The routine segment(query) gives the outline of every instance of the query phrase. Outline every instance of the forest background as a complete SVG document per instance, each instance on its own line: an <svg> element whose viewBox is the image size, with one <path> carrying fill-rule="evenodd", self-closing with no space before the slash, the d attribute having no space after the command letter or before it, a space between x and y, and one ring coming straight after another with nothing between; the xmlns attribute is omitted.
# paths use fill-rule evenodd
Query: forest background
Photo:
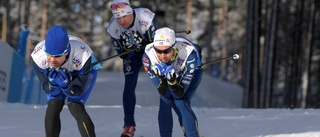
<svg viewBox="0 0 320 137"><path fill-rule="evenodd" d="M191 30L190 34L181 34L201 46L203 58L202 62L206 62L232 56L234 54L240 54L240 60L227 60L209 65L204 68L206 74L218 79L240 85L244 88L243 103L243 108L320 108L320 102L320 1L314 0L196 0L130 0L133 8L147 7L156 14L157 28L170 27L177 31ZM116 54L106 30L112 15L110 8L111 0L0 0L0 22L1 40L6 42L15 49L19 50L19 37L24 34L29 34L25 52L26 66L29 66L30 54L37 43L44 39L48 28L55 25L61 25L67 28L69 34L78 36L90 45L99 60L103 59ZM104 70L111 71L122 71L121 58L114 59L103 62Z"/></svg>

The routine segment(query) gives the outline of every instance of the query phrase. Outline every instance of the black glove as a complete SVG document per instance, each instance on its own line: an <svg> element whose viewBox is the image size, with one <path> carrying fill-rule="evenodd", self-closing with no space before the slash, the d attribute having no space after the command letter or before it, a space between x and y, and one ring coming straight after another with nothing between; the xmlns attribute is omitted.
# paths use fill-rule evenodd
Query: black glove
<svg viewBox="0 0 320 137"><path fill-rule="evenodd" d="M167 92L168 88L168 86L166 78L163 76L160 77L160 82L157 88L159 93L164 96Z"/></svg>
<svg viewBox="0 0 320 137"><path fill-rule="evenodd" d="M176 74L174 67L170 65L170 67L169 65L166 69L165 76L168 82L170 88L172 89L173 93L175 93L178 97L182 97L184 94L184 90L182 86L177 82L176 77L177 77Z"/></svg>
<svg viewBox="0 0 320 137"><path fill-rule="evenodd" d="M165 76L169 83L169 84L173 84L176 80L176 73L174 67L170 65L171 66L167 66L165 73Z"/></svg>

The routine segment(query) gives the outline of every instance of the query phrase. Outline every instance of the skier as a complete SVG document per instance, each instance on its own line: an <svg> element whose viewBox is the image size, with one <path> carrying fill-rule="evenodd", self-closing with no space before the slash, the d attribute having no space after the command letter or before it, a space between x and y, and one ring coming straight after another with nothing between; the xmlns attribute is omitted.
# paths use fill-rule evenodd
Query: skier
<svg viewBox="0 0 320 137"><path fill-rule="evenodd" d="M92 63L97 61L92 51L89 46L80 39L74 36L68 35L67 31L61 26L53 26L48 32L45 40L38 43L31 54L33 65L34 67L43 89L46 93L47 99L47 107L45 115L45 127L46 137L59 137L61 128L60 113L61 112L66 100L70 112L77 122L78 128L82 137L96 137L95 132L94 125L84 106L96 81L97 73L98 69L102 68L101 64L91 66Z"/></svg>
<svg viewBox="0 0 320 137"><path fill-rule="evenodd" d="M124 130L121 134L121 137L132 137L134 134L136 125L134 117L135 107L136 101L135 90L137 82L139 71L142 65L141 59L144 52L144 49L147 44L152 42L154 35L155 30L154 19L155 14L148 9L144 8L140 8L132 9L129 0L113 0L111 5L111 9L113 16L107 29L107 31L111 37L112 42L114 47L118 54L132 50L131 51L133 52L120 56L123 60L123 72L125 76L125 82L122 101L123 101L124 115Z"/></svg>
<svg viewBox="0 0 320 137"><path fill-rule="evenodd" d="M145 69L148 73L152 82L160 94L160 105L158 115L159 130L161 137L171 137L172 135L173 122L172 117L172 107L177 107L180 113L177 113L182 120L182 124L185 131L185 136L190 137L199 137L198 127L196 115L194 113L191 108L190 102L197 88L201 81L202 75L202 69L197 69L201 64L201 48L187 39L182 37L176 37L175 32L171 29L166 27L156 30L153 43L147 45L142 60Z"/></svg>

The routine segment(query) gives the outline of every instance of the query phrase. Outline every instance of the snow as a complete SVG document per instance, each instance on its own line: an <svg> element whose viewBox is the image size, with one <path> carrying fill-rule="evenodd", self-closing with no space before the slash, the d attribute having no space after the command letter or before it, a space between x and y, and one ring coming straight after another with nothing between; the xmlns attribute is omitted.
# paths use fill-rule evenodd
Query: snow
<svg viewBox="0 0 320 137"><path fill-rule="evenodd" d="M222 108L193 108L198 118L200 135L206 137L320 137L320 130L319 118L320 111L316 109L240 109L234 108L230 109ZM44 120L45 106L38 106L19 104L10 104L4 103L0 105L0 120L2 124L0 126L0 136L21 137L19 136L29 137L44 136ZM96 136L118 137L122 130L123 111L121 106L107 106L89 105L86 108L95 124ZM146 107L138 107L136 109L136 122L137 124L136 137L159 137L157 121L157 115L158 107L154 106ZM61 137L78 137L81 135L78 132L76 123L66 107L64 108L61 114L62 128ZM174 124L173 137L178 137L183 135L181 129L178 125L178 121L176 116L174 113Z"/></svg>
<svg viewBox="0 0 320 137"><path fill-rule="evenodd" d="M241 109L241 101L234 100L241 100L241 94L236 93L241 91L241 87L205 77L199 88L199 95L195 96L196 100L193 100L193 109L198 118L200 135L204 137L320 137L320 110L316 109ZM94 123L97 136L112 137L118 137L122 131L123 121L123 110L121 104L122 87L116 88L113 84L117 84L121 85L122 77L120 73L100 73L97 84L87 104L86 108ZM44 117L46 105L29 105L17 103L10 103L0 102L0 137L18 137L22 136L27 137L41 137L45 136L44 129ZM137 102L135 118L136 118L136 128L135 137L159 137L157 120L158 106L157 102L159 102L158 95L146 85L150 84L147 75L142 73L139 79L137 97ZM76 122L69 112L68 108L65 106L61 114L62 129L60 135L62 137L80 137L77 127ZM173 137L182 137L182 131L179 126L176 114L173 113L174 121ZM226 106L220 103L216 106L213 105L215 102L226 102ZM240 89L240 91L235 91L235 89ZM209 96L208 91L212 92Z"/></svg>

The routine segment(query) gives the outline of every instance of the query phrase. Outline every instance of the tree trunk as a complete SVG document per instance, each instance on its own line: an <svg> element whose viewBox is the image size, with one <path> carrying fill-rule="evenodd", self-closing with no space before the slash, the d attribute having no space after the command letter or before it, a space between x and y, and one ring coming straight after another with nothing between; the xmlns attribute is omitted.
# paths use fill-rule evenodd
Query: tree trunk
<svg viewBox="0 0 320 137"><path fill-rule="evenodd" d="M276 35L277 26L278 10L279 0L274 0L273 3L271 28L270 45L268 55L267 76L266 83L266 107L272 107L272 102L273 88L273 74L275 71L274 62L275 58L274 56L275 51Z"/></svg>
<svg viewBox="0 0 320 137"><path fill-rule="evenodd" d="M291 75L290 77L291 83L287 83L289 84L288 92L290 92L289 100L288 104L290 108L296 108L298 104L297 104L298 99L297 98L298 92L298 88L300 81L299 75L300 75L298 71L300 62L299 57L300 45L302 44L301 40L302 42L301 36L302 38L302 29L303 11L303 7L304 7L303 3L305 3L301 0L298 0L297 7L297 16L295 20L295 27L294 27L296 31L295 31L293 47L293 51L291 60Z"/></svg>
<svg viewBox="0 0 320 137"><path fill-rule="evenodd" d="M192 0L188 0L187 9L187 30L192 30ZM192 33L191 33L187 35L187 38L192 41Z"/></svg>
<svg viewBox="0 0 320 137"><path fill-rule="evenodd" d="M265 16L265 23L264 27L265 31L264 35L265 40L264 41L263 53L262 70L261 77L260 94L260 106L261 108L265 108L266 106L267 95L266 90L267 68L269 60L268 59L269 47L270 43L271 29L271 16L272 8L269 8L270 6L267 0L265 3L265 11L266 9Z"/></svg>
<svg viewBox="0 0 320 137"><path fill-rule="evenodd" d="M309 104L308 99L310 99L310 87L309 89L310 83L309 84L310 76L310 70L311 54L312 44L313 30L312 32L314 25L314 19L315 9L314 0L310 0L310 11L309 18L308 31L307 44L305 60L305 67L303 72L302 81L302 105L300 105L304 108L310 107L308 106L312 104Z"/></svg>
<svg viewBox="0 0 320 137"><path fill-rule="evenodd" d="M49 1L47 0L42 1L44 2L44 8L42 14L42 19L41 28L41 32L40 39L44 40L46 35L47 27L47 17L48 15Z"/></svg>
<svg viewBox="0 0 320 137"><path fill-rule="evenodd" d="M253 57L252 55L253 61L253 79L254 103L254 107L257 108L259 107L259 100L260 92L259 87L260 82L259 65L259 60L260 52L259 54L260 46L260 35L261 35L260 31L261 13L261 0L255 0L254 3L255 8L254 9L254 26L253 45Z"/></svg>
<svg viewBox="0 0 320 137"><path fill-rule="evenodd" d="M244 93L243 106L247 108L252 108L253 106L253 92L251 86L252 77L251 79L252 65L252 40L253 28L252 30L253 22L253 18L252 20L253 14L254 0L248 0L248 8L247 10L248 14L246 32L246 41L244 46L243 63L243 75Z"/></svg>

